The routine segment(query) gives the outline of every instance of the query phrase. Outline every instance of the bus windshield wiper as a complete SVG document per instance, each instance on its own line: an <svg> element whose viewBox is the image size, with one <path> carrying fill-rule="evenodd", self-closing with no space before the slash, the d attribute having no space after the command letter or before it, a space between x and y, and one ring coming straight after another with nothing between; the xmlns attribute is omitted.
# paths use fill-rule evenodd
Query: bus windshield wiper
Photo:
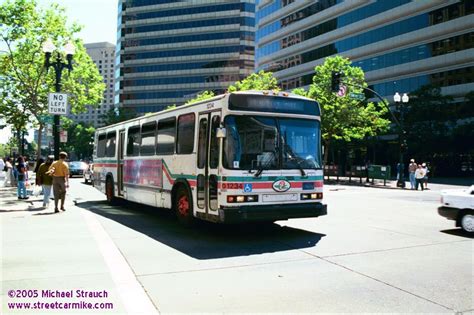
<svg viewBox="0 0 474 315"><path fill-rule="evenodd" d="M305 177L306 175L306 174L302 166L301 165L301 161L297 158L292 156L291 158L290 156L290 161L292 161L296 162L297 166L300 171L302 176Z"/></svg>
<svg viewBox="0 0 474 315"><path fill-rule="evenodd" d="M301 165L301 161L294 152L291 147L287 144L285 144L285 150L290 161L292 161L296 162L296 164L301 173L301 174L304 178L306 175L306 174L302 166Z"/></svg>

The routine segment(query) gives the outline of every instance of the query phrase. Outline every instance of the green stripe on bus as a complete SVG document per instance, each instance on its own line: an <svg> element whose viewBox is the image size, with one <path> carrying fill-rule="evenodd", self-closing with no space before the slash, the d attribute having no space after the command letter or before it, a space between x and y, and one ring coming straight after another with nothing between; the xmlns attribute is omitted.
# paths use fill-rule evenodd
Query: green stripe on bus
<svg viewBox="0 0 474 315"><path fill-rule="evenodd" d="M304 181L308 181L323 180L323 176L309 176L305 177L301 176L269 176L254 178L256 177L227 176L222 176L218 179L220 180L230 182L266 182L279 180Z"/></svg>

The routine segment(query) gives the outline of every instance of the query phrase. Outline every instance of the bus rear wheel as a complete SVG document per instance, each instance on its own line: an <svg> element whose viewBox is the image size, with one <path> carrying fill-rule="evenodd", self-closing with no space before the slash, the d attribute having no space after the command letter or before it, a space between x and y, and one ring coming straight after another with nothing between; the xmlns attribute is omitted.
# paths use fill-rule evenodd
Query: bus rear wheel
<svg viewBox="0 0 474 315"><path fill-rule="evenodd" d="M179 186L176 192L176 196L174 200L174 206L177 217L179 222L183 225L188 227L192 225L194 221L193 214L193 209L192 200L188 191L185 186Z"/></svg>

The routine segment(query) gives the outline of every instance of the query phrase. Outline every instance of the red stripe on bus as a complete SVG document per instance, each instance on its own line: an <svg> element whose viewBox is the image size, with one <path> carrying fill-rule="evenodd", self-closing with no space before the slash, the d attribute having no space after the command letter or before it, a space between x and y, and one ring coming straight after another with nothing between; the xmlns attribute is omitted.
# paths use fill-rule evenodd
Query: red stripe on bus
<svg viewBox="0 0 474 315"><path fill-rule="evenodd" d="M108 163L94 163L94 167L117 167L118 164Z"/></svg>

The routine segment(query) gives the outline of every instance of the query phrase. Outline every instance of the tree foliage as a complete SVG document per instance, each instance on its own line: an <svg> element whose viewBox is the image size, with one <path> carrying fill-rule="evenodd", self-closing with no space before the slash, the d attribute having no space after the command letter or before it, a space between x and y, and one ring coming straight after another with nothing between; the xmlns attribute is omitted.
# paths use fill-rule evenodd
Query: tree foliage
<svg viewBox="0 0 474 315"><path fill-rule="evenodd" d="M251 74L251 75L240 81L238 81L233 85L229 86L228 91L231 92L239 91L256 90L270 90L279 91L280 89L278 86L277 79L274 77L272 72L266 72L262 70L260 72Z"/></svg>
<svg viewBox="0 0 474 315"><path fill-rule="evenodd" d="M319 102L322 113L322 137L325 144L325 162L327 160L330 144L336 140L343 140L348 142L354 139L362 139L368 136L374 136L380 132L387 129L390 121L383 117L387 112L386 108L382 103L364 102L350 98L348 93L363 93L363 87L367 87L362 69L358 67L353 67L349 59L338 56L326 58L324 63L315 67L315 74L313 78L313 82L310 86L308 92L301 89L293 90L293 93L309 97ZM346 88L346 92L345 96L339 96L335 93L331 91L331 75L332 71L338 71L343 73L343 81Z"/></svg>
<svg viewBox="0 0 474 315"><path fill-rule="evenodd" d="M199 94L193 99L188 100L185 104L186 105L196 103L204 100L209 99L215 96L215 93L212 91L205 91Z"/></svg>
<svg viewBox="0 0 474 315"><path fill-rule="evenodd" d="M88 159L92 158L95 129L94 127L83 122L76 123L70 119L66 118L63 121L63 125L67 132L67 143L61 143L61 150L68 152L68 154L76 159Z"/></svg>
<svg viewBox="0 0 474 315"><path fill-rule="evenodd" d="M68 25L64 9L55 4L44 10L38 8L36 0L8 0L0 5L0 46L2 50L0 57L0 79L2 83L0 90L0 111L8 123L12 124L20 119L23 114L29 118L25 123L31 122L37 124L41 132L44 122L40 120L47 112L47 104L48 92L55 92L55 74L53 70L47 71L44 66L45 58L42 48L43 43L48 39L52 40L57 47L62 47L71 40L77 48L73 58L73 69L70 73L64 69L62 79L62 92L69 93L68 101L72 114L84 111L86 105L94 105L100 103L105 86L96 67L87 53L81 41L74 36L81 30L77 24ZM65 57L58 52L53 52L51 62L58 59L66 63Z"/></svg>
<svg viewBox="0 0 474 315"><path fill-rule="evenodd" d="M273 73L269 72L266 72L262 70L262 71L250 75L241 81L237 81L234 85L230 85L227 90L230 92L242 91L253 90L269 90L278 91L280 90L277 83L277 79L273 77ZM215 96L214 92L210 91L205 91L202 93L198 94L196 98L187 101L185 104L191 104L205 100L211 98Z"/></svg>

